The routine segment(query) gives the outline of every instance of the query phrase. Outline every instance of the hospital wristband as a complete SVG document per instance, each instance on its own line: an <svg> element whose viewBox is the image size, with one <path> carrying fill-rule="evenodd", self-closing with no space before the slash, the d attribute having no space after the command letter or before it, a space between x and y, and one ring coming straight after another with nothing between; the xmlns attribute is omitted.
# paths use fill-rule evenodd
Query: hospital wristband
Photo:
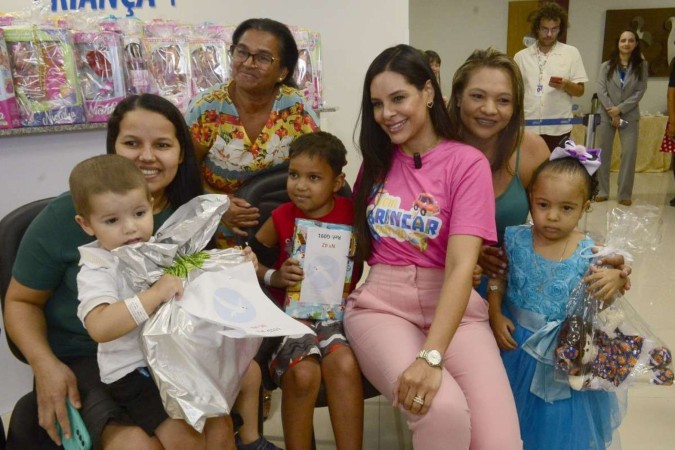
<svg viewBox="0 0 675 450"><path fill-rule="evenodd" d="M149 319L149 317L138 296L136 296L123 300L132 317L136 324L140 325Z"/></svg>
<svg viewBox="0 0 675 450"><path fill-rule="evenodd" d="M276 271L275 269L268 269L265 273L263 279L263 281L266 286L271 286L271 279L273 275Z"/></svg>

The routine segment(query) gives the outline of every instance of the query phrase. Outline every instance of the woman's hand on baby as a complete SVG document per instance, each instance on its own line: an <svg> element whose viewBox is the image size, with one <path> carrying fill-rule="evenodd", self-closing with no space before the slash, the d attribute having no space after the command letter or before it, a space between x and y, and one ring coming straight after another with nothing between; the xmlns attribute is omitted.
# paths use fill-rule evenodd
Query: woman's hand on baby
<svg viewBox="0 0 675 450"><path fill-rule="evenodd" d="M237 235L245 237L249 234L242 228L248 228L257 226L260 215L258 208L254 207L244 200L238 197L230 196L230 206L223 216L223 221L227 227Z"/></svg>
<svg viewBox="0 0 675 450"><path fill-rule="evenodd" d="M500 313L491 315L490 320L490 324L498 346L502 350L513 350L517 348L517 342L513 339L512 334L515 330L515 327L512 321L502 314Z"/></svg>
<svg viewBox="0 0 675 450"><path fill-rule="evenodd" d="M508 260L502 248L489 246L483 246L479 255L478 261L478 265L480 265L487 276L491 278L496 278L505 279L508 266Z"/></svg>
<svg viewBox="0 0 675 450"><path fill-rule="evenodd" d="M427 362L422 359L416 359L399 377L394 387L393 394L394 399L393 404L394 408L400 405L406 410L418 415L423 415L427 413L437 392L440 387L442 378L442 368L438 367L431 367ZM421 405L418 401L414 401L415 397L421 398L423 402Z"/></svg>
<svg viewBox="0 0 675 450"><path fill-rule="evenodd" d="M583 281L588 284L586 292L592 295L592 297L606 302L610 301L614 298L615 294L620 293L627 282L627 278L622 276L622 271L618 269L601 267L590 265L591 274L584 277Z"/></svg>
<svg viewBox="0 0 675 450"><path fill-rule="evenodd" d="M293 258L288 258L276 272L272 276L272 285L281 288L285 288L296 284L304 278L304 273L299 264L299 261Z"/></svg>
<svg viewBox="0 0 675 450"><path fill-rule="evenodd" d="M255 270L257 271L259 266L259 262L256 254L252 251L251 247L247 246L242 250L243 255L247 257L253 264Z"/></svg>
<svg viewBox="0 0 675 450"><path fill-rule="evenodd" d="M181 279L173 275L164 274L155 282L149 290L160 300L159 303L163 303L167 302L173 298L180 299L183 293L183 284Z"/></svg>

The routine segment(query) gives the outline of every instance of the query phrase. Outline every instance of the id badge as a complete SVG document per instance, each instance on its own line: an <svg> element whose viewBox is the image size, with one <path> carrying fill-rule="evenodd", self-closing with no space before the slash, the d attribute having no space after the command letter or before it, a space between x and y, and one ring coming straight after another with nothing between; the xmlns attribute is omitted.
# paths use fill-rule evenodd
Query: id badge
<svg viewBox="0 0 675 450"><path fill-rule="evenodd" d="M540 97L542 96L544 87L542 84L538 84L536 87L535 96Z"/></svg>

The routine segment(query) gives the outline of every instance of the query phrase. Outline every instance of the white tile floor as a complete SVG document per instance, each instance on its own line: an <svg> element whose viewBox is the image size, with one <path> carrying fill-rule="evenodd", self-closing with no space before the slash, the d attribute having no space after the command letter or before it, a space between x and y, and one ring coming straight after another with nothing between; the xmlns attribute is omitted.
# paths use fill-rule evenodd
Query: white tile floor
<svg viewBox="0 0 675 450"><path fill-rule="evenodd" d="M637 174L633 199L636 205L640 202L652 204L661 208L663 220L663 240L655 252L637 256L633 265L632 288L628 297L634 307L657 335L671 349L675 350L675 275L675 259L675 208L668 206L668 202L675 194L675 183L671 172L654 174ZM637 386L629 390L628 412L620 428L622 450L672 450L675 445L675 387ZM392 409L383 396L365 401L365 426L364 449L375 450L410 449L409 434L404 430L404 446L400 448L395 417ZM315 411L315 428L318 450L334 450L335 446L327 408L320 408ZM278 390L273 393L272 411L264 426L266 436L278 445L283 446L283 438L279 408L280 395ZM585 225L588 231L595 233L604 233L607 212L617 204L614 200L594 205ZM9 419L8 414L2 418L6 426Z"/></svg>
<svg viewBox="0 0 675 450"><path fill-rule="evenodd" d="M675 251L675 207L669 207L668 202L675 194L675 183L671 172L652 174L637 174L633 196L634 204L647 203L660 207L664 223L662 242L654 253L636 256L631 279L633 286L627 296L633 306L657 335L670 349L675 350ZM622 450L671 450L675 448L675 387L647 386L635 386L629 391L628 410L620 429L621 445ZM398 449L397 428L392 409L383 396L365 402L365 427L364 450L387 450ZM327 409L321 408L315 411L315 428L318 450L334 449L335 445ZM606 213L617 205L612 196L609 202L593 204L593 211L589 213L585 226L589 232L605 234ZM283 446L283 438L279 408L280 393L276 391L273 395L272 413L264 426L266 436L278 445ZM616 174L612 174L612 189L616 189L615 178ZM406 444L411 448L408 437Z"/></svg>

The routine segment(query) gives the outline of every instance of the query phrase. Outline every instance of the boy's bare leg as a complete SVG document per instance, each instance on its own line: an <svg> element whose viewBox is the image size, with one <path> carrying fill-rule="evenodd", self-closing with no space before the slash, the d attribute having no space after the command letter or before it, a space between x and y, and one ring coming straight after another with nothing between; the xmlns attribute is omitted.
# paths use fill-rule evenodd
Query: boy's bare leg
<svg viewBox="0 0 675 450"><path fill-rule="evenodd" d="M196 449L205 449L205 440L204 435L199 433L195 429L182 419L165 419L155 431L155 435L159 440L164 449L169 450Z"/></svg>
<svg viewBox="0 0 675 450"><path fill-rule="evenodd" d="M281 409L282 413L282 421L286 450L310 450L313 433L313 413L321 381L321 368L318 361L313 356L304 359L291 368L281 377L282 399Z"/></svg>
<svg viewBox="0 0 675 450"><path fill-rule="evenodd" d="M331 421L338 450L358 450L362 448L363 436L363 422L364 410L363 387L361 372L354 354L349 347L342 347L335 350L324 357L321 364L322 373Z"/></svg>
<svg viewBox="0 0 675 450"><path fill-rule="evenodd" d="M207 450L236 450L233 425L231 417L227 416L210 418L206 420L204 430L205 446Z"/></svg>

